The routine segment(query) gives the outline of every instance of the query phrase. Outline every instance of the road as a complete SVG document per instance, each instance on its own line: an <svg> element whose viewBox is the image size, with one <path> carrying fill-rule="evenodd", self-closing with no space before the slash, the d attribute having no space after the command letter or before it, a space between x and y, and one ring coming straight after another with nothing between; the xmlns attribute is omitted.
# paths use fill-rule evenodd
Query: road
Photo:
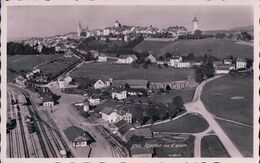
<svg viewBox="0 0 260 163"><path fill-rule="evenodd" d="M197 113L203 116L204 119L208 122L209 126L215 133L218 137L224 146L231 157L243 157L243 156L234 144L226 134L214 118L214 116L209 112L208 111L205 106L201 100L201 95L203 88L207 83L212 81L223 76L216 76L216 77L203 81L196 89L193 100L192 102L185 104L186 109L190 112ZM201 145L200 146L201 137L198 137L197 139L197 143L195 140L194 155L196 157L200 157Z"/></svg>

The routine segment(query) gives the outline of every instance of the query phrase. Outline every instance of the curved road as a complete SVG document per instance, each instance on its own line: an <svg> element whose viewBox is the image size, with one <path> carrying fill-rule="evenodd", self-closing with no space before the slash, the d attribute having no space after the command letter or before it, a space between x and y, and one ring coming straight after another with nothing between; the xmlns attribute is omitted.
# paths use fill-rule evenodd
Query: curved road
<svg viewBox="0 0 260 163"><path fill-rule="evenodd" d="M209 112L208 111L205 106L201 100L201 96L202 90L206 83L208 83L209 82L223 76L216 76L216 77L203 81L196 89L194 96L193 101L190 103L185 104L186 109L190 112L198 113L202 115L205 120L207 120L210 129L211 128L213 130L220 140L231 157L243 157L243 156L234 144L226 134L214 118L214 116ZM200 148L201 136L199 136L195 142L194 156L197 157L201 157L200 154L201 150Z"/></svg>

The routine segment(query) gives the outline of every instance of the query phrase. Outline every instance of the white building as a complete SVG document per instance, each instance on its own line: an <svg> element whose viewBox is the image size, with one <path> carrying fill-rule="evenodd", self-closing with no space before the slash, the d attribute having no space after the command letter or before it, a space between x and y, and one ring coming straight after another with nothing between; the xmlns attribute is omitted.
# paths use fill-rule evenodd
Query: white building
<svg viewBox="0 0 260 163"><path fill-rule="evenodd" d="M15 80L16 83L23 86L26 85L27 81L23 76L18 76Z"/></svg>
<svg viewBox="0 0 260 163"><path fill-rule="evenodd" d="M243 58L237 58L236 63L236 69L246 68L247 64L246 60Z"/></svg>
<svg viewBox="0 0 260 163"><path fill-rule="evenodd" d="M90 96L87 100L89 101L89 105L91 106L95 106L100 104L101 102L101 101L100 97L94 95Z"/></svg>
<svg viewBox="0 0 260 163"><path fill-rule="evenodd" d="M112 83L112 78L107 76L101 75L98 81L94 83L94 87L95 89L99 89L108 88Z"/></svg>
<svg viewBox="0 0 260 163"><path fill-rule="evenodd" d="M43 102L43 106L47 107L50 106L54 106L54 102L52 98L48 96L46 96L45 98L44 96Z"/></svg>
<svg viewBox="0 0 260 163"><path fill-rule="evenodd" d="M117 59L117 63L122 64L130 64L137 60L137 57L134 55L120 55L118 61Z"/></svg>
<svg viewBox="0 0 260 163"><path fill-rule="evenodd" d="M124 120L128 122L128 123L132 123L132 114L129 112L123 110L119 108L116 108L106 107L100 112L101 114L101 116L104 121L111 123L115 123L123 119Z"/></svg>
<svg viewBox="0 0 260 163"><path fill-rule="evenodd" d="M171 67L178 67L179 63L183 62L182 61L182 57L180 56L174 56L169 60L168 65Z"/></svg>
<svg viewBox="0 0 260 163"><path fill-rule="evenodd" d="M230 59L224 59L224 64L227 65L231 65L232 64L232 60Z"/></svg>
<svg viewBox="0 0 260 163"><path fill-rule="evenodd" d="M69 76L62 76L60 77L59 77L57 81L60 88L65 88L69 85L72 80L73 79Z"/></svg>
<svg viewBox="0 0 260 163"><path fill-rule="evenodd" d="M98 62L107 62L107 56L106 56L103 54L102 54L98 56Z"/></svg>
<svg viewBox="0 0 260 163"><path fill-rule="evenodd" d="M113 88L112 91L112 99L116 99L120 100L128 98L127 97L127 91L121 88Z"/></svg>
<svg viewBox="0 0 260 163"><path fill-rule="evenodd" d="M147 59L145 60L150 60L152 64L153 63L156 63L156 58L152 55L151 54L145 58Z"/></svg>
<svg viewBox="0 0 260 163"><path fill-rule="evenodd" d="M178 63L178 66L176 67L181 68L190 68L191 66L190 62L182 62Z"/></svg>
<svg viewBox="0 0 260 163"><path fill-rule="evenodd" d="M220 66L216 68L215 71L216 74L228 74L230 72L230 68L226 66Z"/></svg>

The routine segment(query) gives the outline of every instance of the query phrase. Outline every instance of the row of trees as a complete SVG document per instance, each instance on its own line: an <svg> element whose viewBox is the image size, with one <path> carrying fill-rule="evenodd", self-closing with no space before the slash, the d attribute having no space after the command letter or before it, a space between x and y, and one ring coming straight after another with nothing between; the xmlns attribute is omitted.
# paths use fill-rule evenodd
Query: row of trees
<svg viewBox="0 0 260 163"><path fill-rule="evenodd" d="M132 108L131 111L133 116L133 120L134 122L138 122L142 125L148 122L154 123L155 121L160 120L162 121L166 119L171 119L175 117L181 112L185 110L183 100L181 96L177 96L173 98L172 102L168 103L169 104L157 103L156 104L150 103L148 106L148 107L137 106Z"/></svg>
<svg viewBox="0 0 260 163"><path fill-rule="evenodd" d="M60 53L64 53L62 52L56 52L54 47L49 47L51 48L44 46L43 46L41 51L39 52L36 47L38 46L38 45L31 47L30 45L26 45L21 43L12 42L8 42L7 45L7 55L27 55L44 54L49 54Z"/></svg>
<svg viewBox="0 0 260 163"><path fill-rule="evenodd" d="M195 71L195 80L199 83L200 83L204 80L209 78L214 77L214 71L213 62L213 58L210 54L209 56L205 54L202 61L202 65L201 66L196 68Z"/></svg>

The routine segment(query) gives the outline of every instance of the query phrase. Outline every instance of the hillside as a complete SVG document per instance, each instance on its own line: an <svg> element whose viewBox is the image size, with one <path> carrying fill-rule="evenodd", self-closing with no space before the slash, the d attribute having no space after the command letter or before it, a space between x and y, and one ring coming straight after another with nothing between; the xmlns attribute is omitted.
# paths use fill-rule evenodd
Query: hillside
<svg viewBox="0 0 260 163"><path fill-rule="evenodd" d="M209 39L195 40L180 40L173 42L162 42L144 41L137 45L134 49L135 50L140 52L143 51L147 51L154 54L154 55L159 56L164 54L168 52L175 54L185 55L191 52L195 53L195 55L199 55L210 54L220 58L224 58L227 56L233 55L234 57L238 57L253 58L253 48L252 46L242 45L230 40L219 39L215 39L207 38Z"/></svg>

